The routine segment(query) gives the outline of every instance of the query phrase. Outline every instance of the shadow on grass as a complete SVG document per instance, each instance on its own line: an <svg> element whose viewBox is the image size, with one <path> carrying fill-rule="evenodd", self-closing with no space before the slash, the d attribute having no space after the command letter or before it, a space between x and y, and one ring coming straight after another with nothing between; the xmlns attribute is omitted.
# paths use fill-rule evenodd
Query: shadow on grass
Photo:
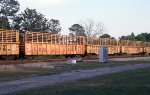
<svg viewBox="0 0 150 95"><path fill-rule="evenodd" d="M99 76L92 78L88 79L84 79L67 83L59 84L57 84L53 86L49 86L39 89L41 88L37 88L30 90L21 92L13 94L8 94L11 95L149 95L150 93L150 68L146 68L144 69L139 69L131 71L129 71L121 73L111 74L107 75Z"/></svg>

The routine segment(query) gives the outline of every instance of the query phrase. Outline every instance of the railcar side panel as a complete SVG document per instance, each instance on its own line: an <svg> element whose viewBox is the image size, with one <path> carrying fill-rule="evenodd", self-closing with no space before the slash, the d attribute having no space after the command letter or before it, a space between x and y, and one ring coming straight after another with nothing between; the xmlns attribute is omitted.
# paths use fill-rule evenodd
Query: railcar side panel
<svg viewBox="0 0 150 95"><path fill-rule="evenodd" d="M100 46L104 46L108 47L108 54L119 54L120 52L120 47L118 43L118 40L108 38L104 38L94 39L90 38L88 39L87 37L87 43L86 47L87 49L87 53L96 54L98 54L98 49Z"/></svg>
<svg viewBox="0 0 150 95"><path fill-rule="evenodd" d="M108 49L108 54L120 54L120 46L109 46Z"/></svg>
<svg viewBox="0 0 150 95"><path fill-rule="evenodd" d="M13 43L14 44L10 43L12 44L8 43L4 43L6 44L0 44L0 55L19 55L19 43L15 43L17 44Z"/></svg>
<svg viewBox="0 0 150 95"><path fill-rule="evenodd" d="M120 40L121 52L121 53L128 54L140 54L144 52L143 43L142 41L136 41L124 40Z"/></svg>
<svg viewBox="0 0 150 95"><path fill-rule="evenodd" d="M143 52L143 47L139 47L127 46L122 46L122 51L121 49L122 53L127 54L139 54Z"/></svg>
<svg viewBox="0 0 150 95"><path fill-rule="evenodd" d="M150 42L144 42L144 52L150 54Z"/></svg>
<svg viewBox="0 0 150 95"><path fill-rule="evenodd" d="M145 52L149 54L150 54L150 47L145 47Z"/></svg>
<svg viewBox="0 0 150 95"><path fill-rule="evenodd" d="M98 50L99 46L97 45L87 45L87 53L90 54L98 54Z"/></svg>
<svg viewBox="0 0 150 95"><path fill-rule="evenodd" d="M25 48L26 46L25 51L25 55L63 55L70 54L68 55L73 54L84 54L85 52L85 46L83 45L57 45L59 44L53 45L46 43L41 44L37 43L25 43Z"/></svg>
<svg viewBox="0 0 150 95"><path fill-rule="evenodd" d="M54 35L47 33L31 32L27 32L23 35L25 35L24 42L23 42L25 47L23 51L24 51L24 55L65 55L80 54L84 54L85 52L85 41L84 37L76 36L76 37L60 35L52 34Z"/></svg>
<svg viewBox="0 0 150 95"><path fill-rule="evenodd" d="M2 56L8 55L6 56L13 55L19 55L19 31L15 30L10 30L0 29L0 55L4 55Z"/></svg>

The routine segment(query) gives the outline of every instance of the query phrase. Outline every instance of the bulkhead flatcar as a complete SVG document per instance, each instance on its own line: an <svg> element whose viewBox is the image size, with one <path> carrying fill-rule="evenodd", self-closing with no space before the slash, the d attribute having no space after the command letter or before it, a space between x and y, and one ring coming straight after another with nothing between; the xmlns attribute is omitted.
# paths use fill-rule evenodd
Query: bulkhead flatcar
<svg viewBox="0 0 150 95"><path fill-rule="evenodd" d="M26 55L27 56L44 55L73 55L84 54L85 52L85 38L80 36L70 36L55 34L46 33L36 32L25 32L22 36L20 40L20 54Z"/></svg>
<svg viewBox="0 0 150 95"><path fill-rule="evenodd" d="M19 53L19 31L17 30L10 30L0 29L0 55L1 59L13 59L18 57Z"/></svg>
<svg viewBox="0 0 150 95"><path fill-rule="evenodd" d="M98 48L101 46L107 46L108 48L108 53L109 55L120 54L150 54L150 42L137 41L125 40L119 40L107 38L97 38L99 39L89 37L81 36L62 35L56 34L47 33L37 32L29 32L31 31L24 32L22 33L17 30L10 30L0 29L0 58L8 59L17 58L18 55L29 56L50 55L68 55L66 56L75 55L79 55L94 54L98 54Z"/></svg>
<svg viewBox="0 0 150 95"><path fill-rule="evenodd" d="M138 41L124 40L118 40L120 41L119 44L120 42L121 52L123 54L140 54L144 53L143 42L142 41Z"/></svg>
<svg viewBox="0 0 150 95"><path fill-rule="evenodd" d="M144 53L149 54L150 54L150 42L143 42L144 48Z"/></svg>
<svg viewBox="0 0 150 95"><path fill-rule="evenodd" d="M107 38L101 38L97 39L93 38L95 39L91 38L87 38L87 44L86 45L87 49L87 53L96 54L98 54L98 48L101 46L107 46L108 48L108 53L109 55L114 54L119 54L120 52L120 47L118 41L119 40Z"/></svg>

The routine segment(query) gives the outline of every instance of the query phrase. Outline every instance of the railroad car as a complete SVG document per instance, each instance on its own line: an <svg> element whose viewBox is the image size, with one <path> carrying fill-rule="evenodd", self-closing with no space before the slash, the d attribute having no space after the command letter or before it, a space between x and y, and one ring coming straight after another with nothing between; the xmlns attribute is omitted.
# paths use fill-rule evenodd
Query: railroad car
<svg viewBox="0 0 150 95"><path fill-rule="evenodd" d="M138 41L124 40L120 40L119 43L120 43L121 51L122 54L143 54L144 50L143 43L142 41Z"/></svg>
<svg viewBox="0 0 150 95"><path fill-rule="evenodd" d="M87 44L86 45L87 49L87 53L96 54L98 54L98 48L101 46L107 46L108 48L108 54L110 55L115 54L119 54L120 52L120 47L118 41L119 40L108 38L98 38L100 39L87 38Z"/></svg>
<svg viewBox="0 0 150 95"><path fill-rule="evenodd" d="M144 46L144 53L149 54L150 54L150 42L143 42Z"/></svg>
<svg viewBox="0 0 150 95"><path fill-rule="evenodd" d="M0 58L3 59L14 59L18 57L19 53L19 31L17 30L10 30L0 29Z"/></svg>
<svg viewBox="0 0 150 95"><path fill-rule="evenodd" d="M85 54L85 38L80 36L70 36L54 34L47 33L35 32L26 32L21 35L23 36L22 39L20 41L21 45L20 43L20 54L27 56L45 55L72 55Z"/></svg>
<svg viewBox="0 0 150 95"><path fill-rule="evenodd" d="M29 32L31 31L23 32L24 33L17 31L19 30L10 30L0 29L0 58L5 59L12 59L16 58L20 55L21 56L25 56L29 57L43 55L63 55L68 56L79 55L94 54L98 54L98 48L101 46L107 46L108 48L108 53L109 55L120 54L150 54L150 42L135 41L125 40L119 40L107 38L97 38L99 39L81 36L71 36L55 34L38 32Z"/></svg>

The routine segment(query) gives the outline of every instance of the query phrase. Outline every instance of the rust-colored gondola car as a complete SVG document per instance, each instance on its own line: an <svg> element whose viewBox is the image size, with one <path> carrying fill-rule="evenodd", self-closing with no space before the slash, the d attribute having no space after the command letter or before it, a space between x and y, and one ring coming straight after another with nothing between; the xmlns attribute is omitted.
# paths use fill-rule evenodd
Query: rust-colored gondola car
<svg viewBox="0 0 150 95"><path fill-rule="evenodd" d="M136 41L124 40L120 40L121 52L123 54L142 54L144 52L143 43L142 41Z"/></svg>
<svg viewBox="0 0 150 95"><path fill-rule="evenodd" d="M16 58L19 54L19 31L15 30L12 30L0 29L0 57L3 59L12 59Z"/></svg>
<svg viewBox="0 0 150 95"><path fill-rule="evenodd" d="M80 36L69 36L54 34L47 33L35 32L26 32L22 35L24 39L21 40L20 49L20 53L26 55L26 56L35 55L71 55L84 54L85 52L85 38Z"/></svg>
<svg viewBox="0 0 150 95"><path fill-rule="evenodd" d="M86 45L87 49L87 53L96 54L98 54L98 48L101 46L107 46L108 48L108 53L109 55L114 54L119 54L120 52L120 47L118 42L119 41L115 39L105 38L94 39L92 38L87 38L87 44Z"/></svg>

